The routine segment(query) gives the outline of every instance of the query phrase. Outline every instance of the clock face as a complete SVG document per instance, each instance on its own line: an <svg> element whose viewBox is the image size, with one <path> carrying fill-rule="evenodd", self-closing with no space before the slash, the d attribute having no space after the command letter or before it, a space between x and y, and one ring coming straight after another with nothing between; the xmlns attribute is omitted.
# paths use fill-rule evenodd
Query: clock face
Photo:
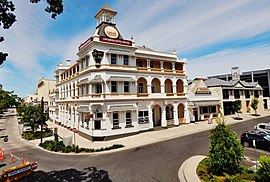
<svg viewBox="0 0 270 182"><path fill-rule="evenodd" d="M111 26L106 26L104 29L104 31L106 35L107 36L111 38L118 38L119 34L117 30L115 30L117 29Z"/></svg>

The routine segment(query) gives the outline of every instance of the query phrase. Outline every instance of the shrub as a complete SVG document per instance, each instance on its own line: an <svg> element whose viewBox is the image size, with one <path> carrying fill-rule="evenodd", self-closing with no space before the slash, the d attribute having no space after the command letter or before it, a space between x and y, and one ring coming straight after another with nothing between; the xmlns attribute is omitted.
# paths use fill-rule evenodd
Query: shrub
<svg viewBox="0 0 270 182"><path fill-rule="evenodd" d="M210 140L211 138L210 150L208 154L207 166L208 166L210 173L214 174L215 175L222 175L225 173L230 174L234 174L238 173L241 169L240 163L243 159L243 154L244 150L243 147L238 140L237 134L235 132L231 132L230 130L230 126L226 125L224 120L222 121L219 120L217 126L211 132L209 136Z"/></svg>
<svg viewBox="0 0 270 182"><path fill-rule="evenodd" d="M259 161L260 166L256 173L256 181L261 182L269 182L270 176L270 157L266 156L260 156Z"/></svg>
<svg viewBox="0 0 270 182"><path fill-rule="evenodd" d="M81 148L77 145L78 146L65 146L62 140L57 142L52 140L47 140L49 141L46 141L41 144L38 145L43 148L52 151L56 151L54 152L60 151L64 153L76 152L77 153L84 152L88 153L104 151L114 149L121 148L125 146L120 144L115 144L109 147L102 148L98 149L85 148Z"/></svg>

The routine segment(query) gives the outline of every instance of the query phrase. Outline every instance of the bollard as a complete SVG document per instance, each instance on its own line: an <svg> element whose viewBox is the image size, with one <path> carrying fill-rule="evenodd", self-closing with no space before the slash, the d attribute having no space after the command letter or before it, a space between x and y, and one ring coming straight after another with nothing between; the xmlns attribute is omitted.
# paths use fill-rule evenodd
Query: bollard
<svg viewBox="0 0 270 182"><path fill-rule="evenodd" d="M30 163L29 160L29 158L27 158L26 161L26 163Z"/></svg>
<svg viewBox="0 0 270 182"><path fill-rule="evenodd" d="M11 164L14 163L14 152L11 152L11 156L10 161Z"/></svg>
<svg viewBox="0 0 270 182"><path fill-rule="evenodd" d="M24 154L22 154L21 157L22 164L24 164Z"/></svg>
<svg viewBox="0 0 270 182"><path fill-rule="evenodd" d="M4 160L5 158L4 151L1 147L0 149L0 160Z"/></svg>

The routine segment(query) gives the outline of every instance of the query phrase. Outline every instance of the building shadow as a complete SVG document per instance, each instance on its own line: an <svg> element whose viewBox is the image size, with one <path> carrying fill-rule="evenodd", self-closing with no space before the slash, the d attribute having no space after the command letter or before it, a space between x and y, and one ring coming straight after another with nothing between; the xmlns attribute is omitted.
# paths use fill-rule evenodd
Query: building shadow
<svg viewBox="0 0 270 182"><path fill-rule="evenodd" d="M52 171L48 172L40 171L34 172L29 176L25 177L18 181L33 182L113 182L109 178L108 172L104 170L100 169L98 169L95 167L87 167L89 168L85 168L81 171L79 171L75 169L69 169L58 171Z"/></svg>

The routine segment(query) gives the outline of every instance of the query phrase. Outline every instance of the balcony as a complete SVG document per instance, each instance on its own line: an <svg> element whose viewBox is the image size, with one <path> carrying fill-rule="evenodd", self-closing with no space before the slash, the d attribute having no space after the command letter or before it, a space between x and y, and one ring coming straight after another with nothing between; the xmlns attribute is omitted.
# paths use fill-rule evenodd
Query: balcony
<svg viewBox="0 0 270 182"><path fill-rule="evenodd" d="M139 93L138 92L137 97L148 97L149 93Z"/></svg>

